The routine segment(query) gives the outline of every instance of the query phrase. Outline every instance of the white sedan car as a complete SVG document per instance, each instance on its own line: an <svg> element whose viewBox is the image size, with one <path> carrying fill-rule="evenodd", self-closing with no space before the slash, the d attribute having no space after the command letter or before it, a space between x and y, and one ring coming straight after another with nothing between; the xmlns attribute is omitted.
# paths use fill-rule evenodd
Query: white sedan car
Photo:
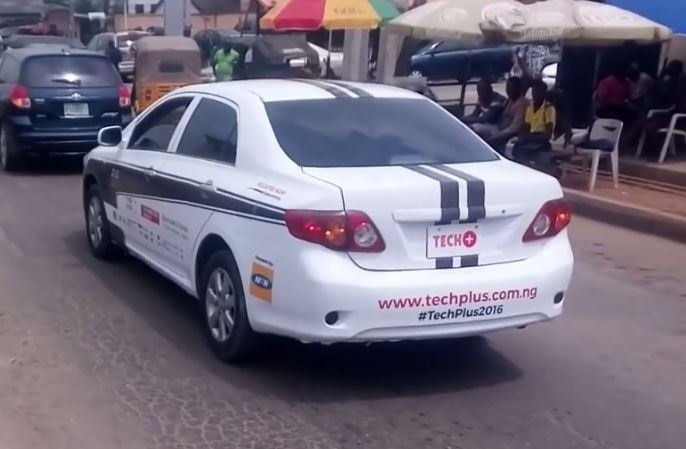
<svg viewBox="0 0 686 449"><path fill-rule="evenodd" d="M556 179L501 158L463 124L420 94L389 86L305 80L254 80L191 86L173 92L140 115L123 131L116 127L101 129L98 146L85 160L83 191L87 236L95 257L107 257L119 248L139 258L197 298L204 312L204 324L213 350L224 360L238 360L250 351L260 333L284 335L306 342L379 341L466 336L546 321L560 315L574 264L566 229L571 217Z"/></svg>

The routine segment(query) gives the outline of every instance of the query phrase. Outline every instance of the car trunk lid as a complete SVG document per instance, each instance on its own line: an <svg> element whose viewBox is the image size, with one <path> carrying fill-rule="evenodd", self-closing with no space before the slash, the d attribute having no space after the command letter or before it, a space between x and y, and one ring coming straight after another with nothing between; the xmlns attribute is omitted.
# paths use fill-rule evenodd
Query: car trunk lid
<svg viewBox="0 0 686 449"><path fill-rule="evenodd" d="M357 210L367 213L377 226L386 244L386 249L381 253L349 253L352 260L362 268L372 270L406 270L468 267L511 262L530 258L541 246L540 242L524 243L522 237L538 211L545 201L562 196L559 184L549 177L506 161L464 164L335 168L304 168L305 173L340 187L346 210Z"/></svg>

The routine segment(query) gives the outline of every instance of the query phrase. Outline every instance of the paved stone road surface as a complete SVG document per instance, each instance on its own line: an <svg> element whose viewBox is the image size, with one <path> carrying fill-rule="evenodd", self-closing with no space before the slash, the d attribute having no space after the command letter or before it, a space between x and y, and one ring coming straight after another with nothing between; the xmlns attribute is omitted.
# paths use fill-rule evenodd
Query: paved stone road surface
<svg viewBox="0 0 686 449"><path fill-rule="evenodd" d="M78 163L51 159L29 173L0 177L0 449L232 448L509 449L598 449L683 449L686 438L686 280L685 246L576 218L572 228L577 264L564 318L524 330L502 332L485 338L456 341L322 347L277 340L262 360L246 366L228 366L214 360L205 347L191 301L175 287L133 259L109 264L94 260L88 253L83 230Z"/></svg>

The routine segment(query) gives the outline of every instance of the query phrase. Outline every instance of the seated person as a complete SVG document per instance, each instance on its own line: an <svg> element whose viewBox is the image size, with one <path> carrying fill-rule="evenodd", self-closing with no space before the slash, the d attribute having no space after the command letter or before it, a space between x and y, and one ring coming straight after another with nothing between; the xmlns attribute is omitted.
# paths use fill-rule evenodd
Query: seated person
<svg viewBox="0 0 686 449"><path fill-rule="evenodd" d="M630 88L630 101L639 109L643 109L644 102L651 91L653 87L654 82L652 77L646 73L640 70L637 64L632 64L627 72L627 78Z"/></svg>
<svg viewBox="0 0 686 449"><path fill-rule="evenodd" d="M633 121L636 118L637 112L635 108L631 103L631 86L626 76L626 71L622 65L619 64L614 66L611 74L599 82L594 98L596 103L596 114L598 118L603 118L616 119L626 123Z"/></svg>
<svg viewBox="0 0 686 449"><path fill-rule="evenodd" d="M541 80L532 80L532 103L527 107L525 115L525 121L513 150L513 156L515 160L524 161L536 161L543 152L550 152L551 148L550 140L552 139L557 118L555 107L547 101L547 85Z"/></svg>
<svg viewBox="0 0 686 449"><path fill-rule="evenodd" d="M505 103L503 112L501 118L496 124L484 123L476 123L471 126L473 130L497 151L502 154L506 148L507 142L521 131L524 120L525 113L528 105L528 101L524 96L524 92L522 80L517 77L512 77L507 80L506 89L508 97Z"/></svg>
<svg viewBox="0 0 686 449"><path fill-rule="evenodd" d="M472 113L462 118L462 121L467 124L483 123L490 124L497 124L502 114L506 98L493 90L491 83L485 79L481 79L477 85L478 104Z"/></svg>
<svg viewBox="0 0 686 449"><path fill-rule="evenodd" d="M654 86L652 94L647 102L649 109L654 109L661 110L661 112L653 115L645 120L642 124L641 130L645 132L645 143L644 152L649 155L656 152L661 147L664 134L660 135L658 130L669 126L673 113L686 113L686 76L684 73L684 62L677 60L672 60L666 65ZM678 124L683 124L683 121Z"/></svg>

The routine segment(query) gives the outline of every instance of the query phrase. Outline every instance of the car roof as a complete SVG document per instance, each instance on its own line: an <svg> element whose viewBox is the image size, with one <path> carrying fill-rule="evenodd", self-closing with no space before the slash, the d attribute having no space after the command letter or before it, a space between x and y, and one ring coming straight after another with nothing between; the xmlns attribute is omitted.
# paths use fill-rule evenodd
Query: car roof
<svg viewBox="0 0 686 449"><path fill-rule="evenodd" d="M345 96L355 98L370 96L378 98L424 98L423 96L411 91L396 87L382 84L350 82L330 82L326 80L269 79L257 79L203 84L191 86L181 89L177 92L189 91L214 95L227 98L244 93L248 91L257 96L264 102L329 99L337 98L332 92L336 92Z"/></svg>
<svg viewBox="0 0 686 449"><path fill-rule="evenodd" d="M72 55L79 56L83 55L104 58L104 56L96 52L82 49L76 49L64 46L52 45L48 45L44 46L33 46L21 48L8 48L5 53L13 56L17 59L21 60L37 56L59 56L63 55L65 56Z"/></svg>

